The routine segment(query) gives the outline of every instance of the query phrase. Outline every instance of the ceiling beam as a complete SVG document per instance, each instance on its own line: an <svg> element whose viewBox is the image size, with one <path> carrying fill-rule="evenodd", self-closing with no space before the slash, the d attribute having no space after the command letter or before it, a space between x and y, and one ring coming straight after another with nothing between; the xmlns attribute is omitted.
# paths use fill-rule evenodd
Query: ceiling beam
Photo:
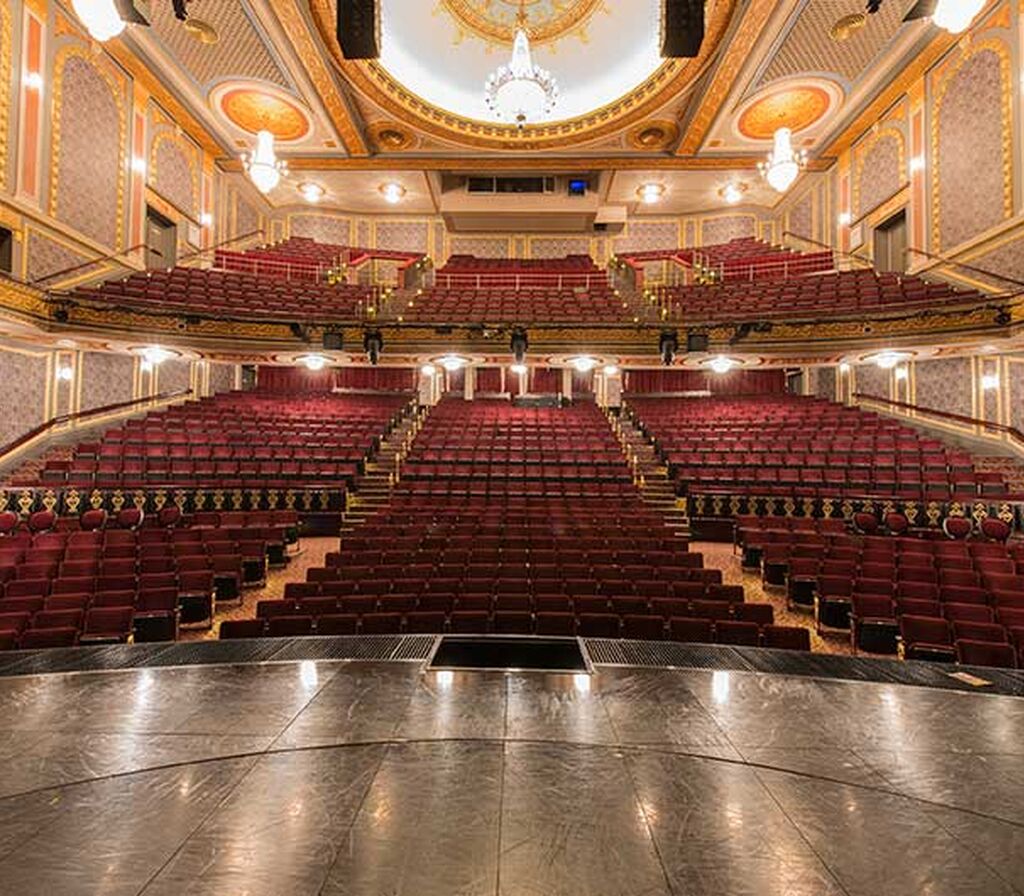
<svg viewBox="0 0 1024 896"><path fill-rule="evenodd" d="M289 169L295 171L447 171L488 173L493 172L542 171L546 173L577 173L583 171L691 171L756 170L760 156L687 157L673 156L637 157L627 156L579 157L568 159L539 155L520 157L496 156L471 157L427 157L402 155L349 158L334 156L305 156L288 158ZM240 160L233 158L220 158L217 163L221 170L234 172L243 170ZM811 171L825 171L835 162L830 157L809 160L807 168Z"/></svg>

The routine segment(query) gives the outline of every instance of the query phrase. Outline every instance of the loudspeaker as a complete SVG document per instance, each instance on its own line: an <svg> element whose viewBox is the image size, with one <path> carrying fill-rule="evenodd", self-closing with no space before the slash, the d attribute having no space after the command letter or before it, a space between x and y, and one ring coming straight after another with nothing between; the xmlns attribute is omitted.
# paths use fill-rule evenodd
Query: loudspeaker
<svg viewBox="0 0 1024 896"><path fill-rule="evenodd" d="M343 349L343 334L339 332L332 332L328 331L323 333L322 346L324 350L332 350L337 351Z"/></svg>
<svg viewBox="0 0 1024 896"><path fill-rule="evenodd" d="M707 352L709 345L709 336L705 333L700 333L688 332L687 335L686 349L688 353L695 352L693 353Z"/></svg>
<svg viewBox="0 0 1024 896"><path fill-rule="evenodd" d="M662 28L662 58L690 58L698 56L704 37L704 0L664 0L664 6Z"/></svg>
<svg viewBox="0 0 1024 896"><path fill-rule="evenodd" d="M337 11L337 38L344 57L348 59L378 59L380 53L378 0L339 0Z"/></svg>

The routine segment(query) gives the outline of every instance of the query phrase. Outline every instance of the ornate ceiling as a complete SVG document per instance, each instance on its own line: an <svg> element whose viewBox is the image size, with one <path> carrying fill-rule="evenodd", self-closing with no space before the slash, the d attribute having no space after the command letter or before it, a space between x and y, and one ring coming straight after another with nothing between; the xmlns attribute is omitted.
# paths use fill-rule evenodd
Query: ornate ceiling
<svg viewBox="0 0 1024 896"><path fill-rule="evenodd" d="M936 33L927 23L900 24L910 0L892 0L839 41L829 34L833 23L863 11L862 0L707 0L707 36L698 59L660 59L660 0L524 0L535 60L558 77L562 98L552 118L519 130L492 119L482 101L485 75L507 60L519 0L382 0L382 57L370 62L343 59L335 35L336 0L190 0L190 14L213 25L221 39L204 44L172 17L169 3L153 3L153 28L132 30L124 40L189 108L223 151L222 167L233 171L260 127L273 131L292 167L292 176L268 198L276 205L296 205L298 183L315 179L328 189L324 204L361 212L442 212L429 172L440 169L465 173L577 168L602 173L602 201L621 203L641 176L665 181L665 201L655 209L631 208L631 213L679 214L721 208L720 186L727 181L745 181L744 207L771 207L780 197L759 185L756 170L776 127L788 125L819 170L831 161L817 156ZM388 206L376 188L385 172L400 172L408 181L406 206Z"/></svg>

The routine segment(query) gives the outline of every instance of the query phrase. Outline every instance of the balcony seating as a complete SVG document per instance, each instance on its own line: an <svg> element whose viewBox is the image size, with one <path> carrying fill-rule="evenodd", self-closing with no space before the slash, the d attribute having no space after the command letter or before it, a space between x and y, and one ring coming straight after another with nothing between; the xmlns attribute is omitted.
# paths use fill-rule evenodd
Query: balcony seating
<svg viewBox="0 0 1024 896"><path fill-rule="evenodd" d="M425 323L466 322L502 322L528 324L535 321L550 322L626 323L632 320L632 314L623 305L622 299L605 283L596 283L589 286L571 287L552 285L509 287L436 286L425 290L415 298L413 307L398 309L405 321Z"/></svg>
<svg viewBox="0 0 1024 896"><path fill-rule="evenodd" d="M134 273L124 278L109 280L95 287L79 287L74 292L74 298L85 302L124 307L142 311L177 312L188 314L223 316L245 320L265 318L290 321L337 319L350 320L360 317L363 309L374 301L371 287L259 276L235 271L177 267L169 270L156 270Z"/></svg>
<svg viewBox="0 0 1024 896"><path fill-rule="evenodd" d="M876 273L872 270L855 271L839 271L783 279L759 279L749 282L741 275L732 280L711 285L681 285L656 287L655 293L674 315L688 324L718 322L849 316L930 309L946 305L968 304L982 299L976 290L960 290L944 282L930 282L916 276Z"/></svg>
<svg viewBox="0 0 1024 896"><path fill-rule="evenodd" d="M74 448L69 458L65 449L45 460L41 473L13 474L12 485L112 489L193 488L242 489L345 488L361 471L365 458L409 403L403 395L328 395L320 396L234 392L180 405L130 421Z"/></svg>
<svg viewBox="0 0 1024 896"><path fill-rule="evenodd" d="M243 272L263 277L279 277L292 280L322 281L343 264L354 267L371 258L410 263L423 257L423 253L397 250L368 249L321 242L305 237L291 237L281 242L257 247L245 251L219 250L215 253L215 267L228 271Z"/></svg>
<svg viewBox="0 0 1024 896"><path fill-rule="evenodd" d="M819 399L788 396L726 399L704 398L648 398L637 396L628 399L629 410L666 462L680 494L755 494L759 496L844 498L873 496L945 502L953 498L970 502L979 496L1001 497L1009 494L1006 484L976 473L970 455L889 418ZM877 527L877 518L865 521Z"/></svg>

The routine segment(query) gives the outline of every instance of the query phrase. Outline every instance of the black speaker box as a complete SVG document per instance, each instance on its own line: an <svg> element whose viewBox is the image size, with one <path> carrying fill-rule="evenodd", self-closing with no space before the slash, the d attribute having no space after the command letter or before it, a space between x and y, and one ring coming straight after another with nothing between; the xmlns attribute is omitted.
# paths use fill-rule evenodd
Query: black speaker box
<svg viewBox="0 0 1024 896"><path fill-rule="evenodd" d="M339 332L324 332L323 336L322 345L323 349L337 351L343 349L343 334Z"/></svg>
<svg viewBox="0 0 1024 896"><path fill-rule="evenodd" d="M380 53L378 0L338 0L337 17L337 38L344 57L348 59L378 59Z"/></svg>
<svg viewBox="0 0 1024 896"><path fill-rule="evenodd" d="M709 336L705 333L687 333L686 349L688 353L695 352L693 353L707 352L709 347Z"/></svg>
<svg viewBox="0 0 1024 896"><path fill-rule="evenodd" d="M662 28L662 58L690 58L698 56L704 37L704 0L665 0Z"/></svg>

